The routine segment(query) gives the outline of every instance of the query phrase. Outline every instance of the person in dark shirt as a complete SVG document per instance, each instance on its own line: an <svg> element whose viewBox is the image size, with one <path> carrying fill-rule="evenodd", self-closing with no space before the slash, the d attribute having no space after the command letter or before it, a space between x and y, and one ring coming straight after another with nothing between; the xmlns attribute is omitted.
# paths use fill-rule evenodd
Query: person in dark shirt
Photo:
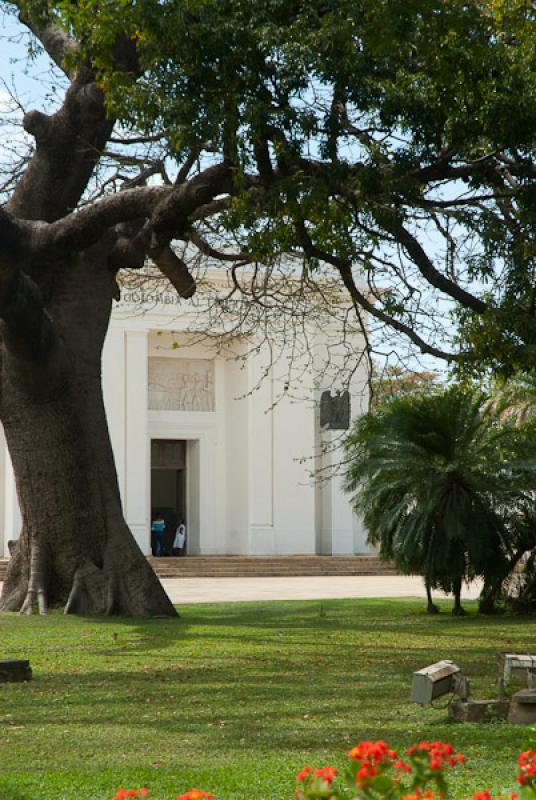
<svg viewBox="0 0 536 800"><path fill-rule="evenodd" d="M161 555L166 524L161 514L156 514L152 522L151 529L153 540L153 555L157 557Z"/></svg>

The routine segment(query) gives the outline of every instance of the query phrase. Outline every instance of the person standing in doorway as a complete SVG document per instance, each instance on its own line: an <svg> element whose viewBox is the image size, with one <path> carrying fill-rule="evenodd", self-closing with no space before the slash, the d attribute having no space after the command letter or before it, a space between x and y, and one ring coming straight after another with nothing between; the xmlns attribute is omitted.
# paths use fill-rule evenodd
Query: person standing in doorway
<svg viewBox="0 0 536 800"><path fill-rule="evenodd" d="M182 519L177 528L173 545L173 554L180 557L185 555L186 543L186 529L185 524Z"/></svg>
<svg viewBox="0 0 536 800"><path fill-rule="evenodd" d="M151 527L152 537L153 535L153 555L157 557L161 556L162 552L163 543L166 524L161 514L157 513L153 519Z"/></svg>

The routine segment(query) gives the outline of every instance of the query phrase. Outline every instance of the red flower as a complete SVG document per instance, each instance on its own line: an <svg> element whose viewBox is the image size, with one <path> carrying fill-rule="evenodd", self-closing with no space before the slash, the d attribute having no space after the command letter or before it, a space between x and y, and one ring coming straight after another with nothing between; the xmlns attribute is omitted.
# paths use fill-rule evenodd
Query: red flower
<svg viewBox="0 0 536 800"><path fill-rule="evenodd" d="M303 781L310 775L312 768L313 767L307 766L306 766L299 771L296 776L296 781Z"/></svg>
<svg viewBox="0 0 536 800"><path fill-rule="evenodd" d="M313 776L315 778L319 778L325 781L329 784L331 784L334 778L338 773L336 769L332 767L322 767L324 768L319 768L314 771Z"/></svg>
<svg viewBox="0 0 536 800"><path fill-rule="evenodd" d="M411 747L407 750L407 754L413 762L421 767L427 765L430 770L437 771L441 770L447 767L452 767L465 762L465 757L461 754L455 753L453 746L450 744L438 741L431 743L426 741L422 741L417 745Z"/></svg>
<svg viewBox="0 0 536 800"><path fill-rule="evenodd" d="M370 766L366 766L359 769L356 774L356 785L361 786L367 781L373 778L377 775L377 768Z"/></svg>
<svg viewBox="0 0 536 800"><path fill-rule="evenodd" d="M377 741L364 741L359 743L348 752L349 757L356 760L369 759L373 764L378 764L385 760L391 760L396 758L397 754L394 750L390 749L384 741L379 740Z"/></svg>
<svg viewBox="0 0 536 800"><path fill-rule="evenodd" d="M402 766L403 762L399 761L394 761L397 757L397 753L392 749L382 740L372 741L365 740L359 743L348 752L349 757L359 762L356 772L356 785L362 787L365 783L378 775L393 766L397 769L407 771L412 769L406 765Z"/></svg>
<svg viewBox="0 0 536 800"><path fill-rule="evenodd" d="M207 793L199 789L193 789L177 797L176 796L176 800L202 800L204 799L209 800L213 799L215 794Z"/></svg>
<svg viewBox="0 0 536 800"><path fill-rule="evenodd" d="M146 787L137 790L133 789L126 790L125 788L121 787L120 788L115 795L114 800L126 800L126 798L137 798L139 800L148 796L148 791Z"/></svg>
<svg viewBox="0 0 536 800"><path fill-rule="evenodd" d="M536 778L536 751L532 750L521 752L518 761L520 768L521 766L521 771L517 778L518 781L522 786L528 783L534 783Z"/></svg>

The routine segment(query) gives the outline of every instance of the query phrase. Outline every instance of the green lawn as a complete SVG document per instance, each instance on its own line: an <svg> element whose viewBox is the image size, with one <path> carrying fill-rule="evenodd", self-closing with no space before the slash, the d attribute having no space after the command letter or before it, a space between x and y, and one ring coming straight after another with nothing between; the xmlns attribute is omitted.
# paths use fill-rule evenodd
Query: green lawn
<svg viewBox="0 0 536 800"><path fill-rule="evenodd" d="M513 786L514 761L526 741L527 730L498 722L484 726L449 724L445 710L417 707L408 702L412 671L441 658L453 658L472 677L475 697L492 696L497 651L536 652L535 619L507 617L477 618L473 606L468 617L454 620L448 612L429 619L420 602L401 600L349 600L185 606L178 621L133 621L80 619L53 614L46 618L0 615L0 657L29 657L36 677L30 684L0 684L0 799L8 800L108 800L118 786L149 786L152 795L171 798L190 787L200 787L225 799L292 798L295 772L306 763L342 765L349 746L363 738L383 738L400 750L422 738L447 739L468 756L468 766L457 774L453 787L460 798L480 785L496 791Z"/></svg>

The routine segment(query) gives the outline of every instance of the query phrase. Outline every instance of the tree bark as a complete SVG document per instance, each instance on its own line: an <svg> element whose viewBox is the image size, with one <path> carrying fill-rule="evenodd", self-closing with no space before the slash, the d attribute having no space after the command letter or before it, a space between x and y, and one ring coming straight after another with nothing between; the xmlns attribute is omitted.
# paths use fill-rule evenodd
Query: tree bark
<svg viewBox="0 0 536 800"><path fill-rule="evenodd" d="M101 244L58 271L56 264L53 287L44 278L41 293L46 300L45 320L52 320L59 339L48 348L48 358L38 352L32 372L32 353L37 346L35 332L27 330L27 338L15 335L22 302L9 301L1 316L5 321L2 345L0 413L12 461L23 522L22 535L15 546L0 601L0 610L30 613L36 604L42 614L50 607L63 606L66 613L95 614L125 614L133 616L176 615L175 610L127 526L123 516L116 473L102 397L101 376L101 352L111 309L112 277L106 265L106 249Z"/></svg>
<svg viewBox="0 0 536 800"><path fill-rule="evenodd" d="M427 598L427 614L435 614L439 613L439 607L435 604L433 602L432 596L431 585L429 581L425 579L425 586Z"/></svg>
<svg viewBox="0 0 536 800"><path fill-rule="evenodd" d="M466 613L461 604L461 600L462 578L456 578L453 582L454 608L452 612L453 616L464 616Z"/></svg>

